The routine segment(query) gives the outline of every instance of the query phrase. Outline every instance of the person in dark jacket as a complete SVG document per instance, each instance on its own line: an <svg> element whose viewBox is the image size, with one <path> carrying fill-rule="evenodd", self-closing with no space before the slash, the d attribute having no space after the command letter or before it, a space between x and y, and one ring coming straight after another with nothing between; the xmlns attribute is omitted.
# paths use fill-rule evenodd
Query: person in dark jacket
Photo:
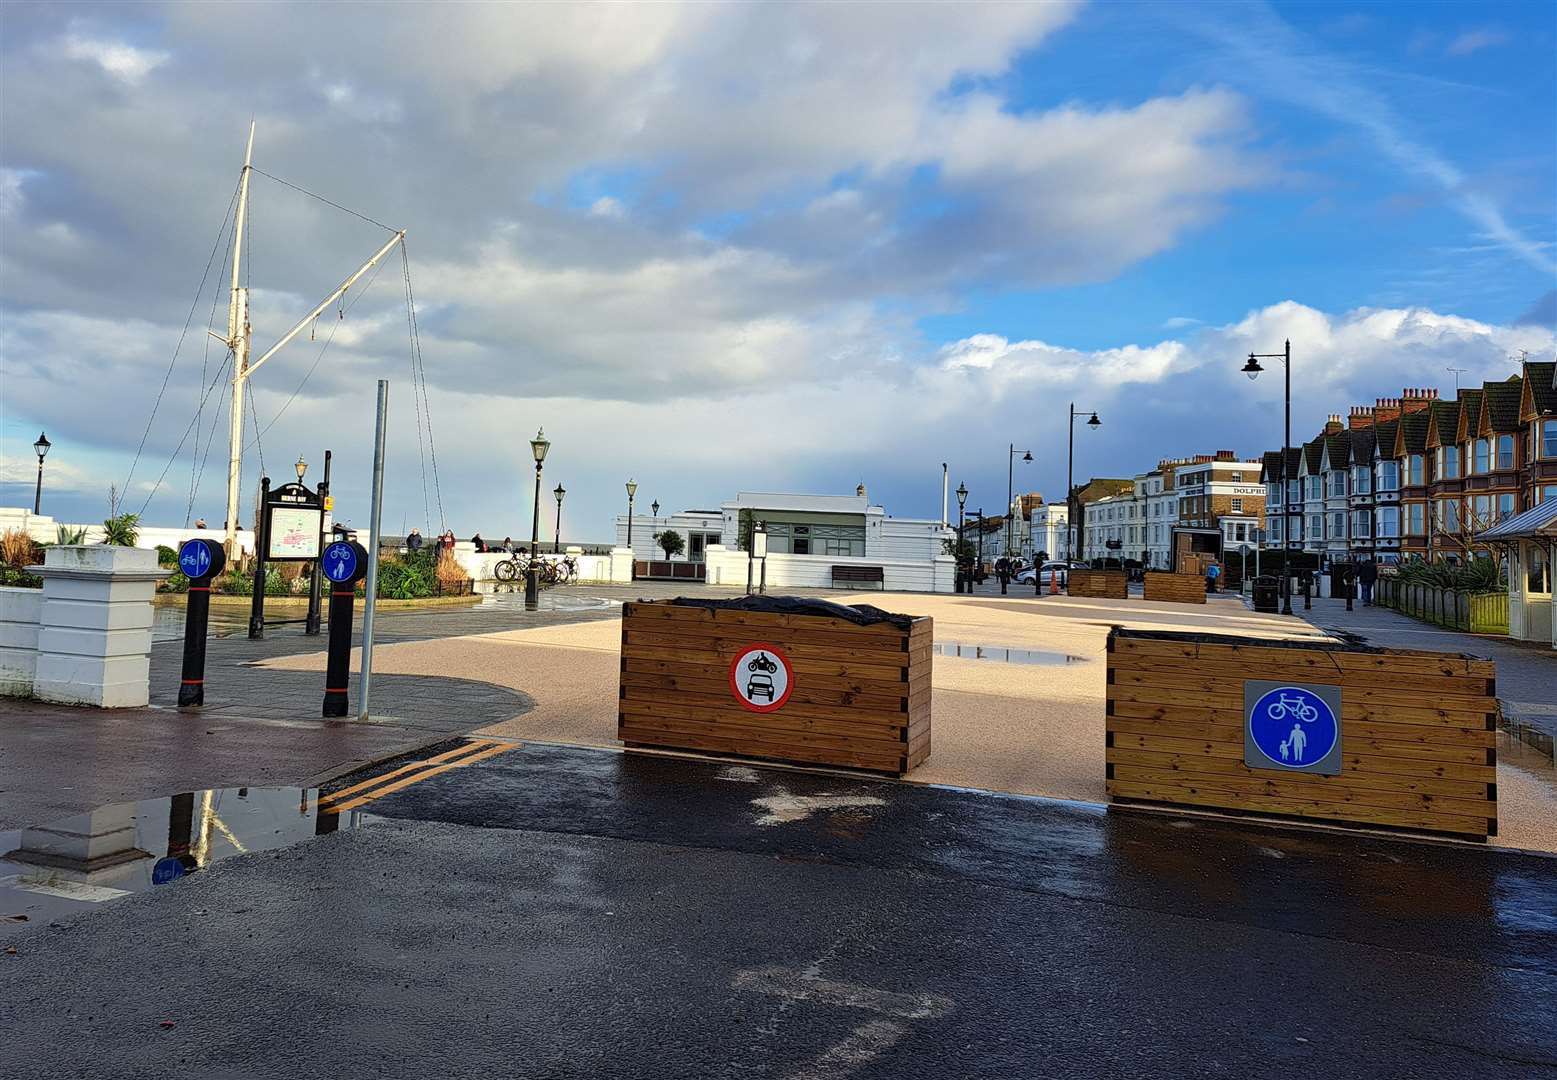
<svg viewBox="0 0 1557 1080"><path fill-rule="evenodd" d="M486 552L487 548L485 541L481 538L480 533L473 534L471 542L474 548L477 553L482 553Z"/></svg>
<svg viewBox="0 0 1557 1080"><path fill-rule="evenodd" d="M1364 606L1372 606L1372 598L1374 586L1377 580L1378 572L1376 563L1370 559L1362 562L1358 570L1358 579L1361 589L1361 597Z"/></svg>
<svg viewBox="0 0 1557 1080"><path fill-rule="evenodd" d="M1003 595L1007 594L1007 588L1010 575L1010 562L1005 556L1001 556L996 562L995 566L996 574L1000 584L1001 594Z"/></svg>
<svg viewBox="0 0 1557 1080"><path fill-rule="evenodd" d="M407 537L406 542L407 550L413 553L419 551L423 545L423 538L418 529L413 528Z"/></svg>

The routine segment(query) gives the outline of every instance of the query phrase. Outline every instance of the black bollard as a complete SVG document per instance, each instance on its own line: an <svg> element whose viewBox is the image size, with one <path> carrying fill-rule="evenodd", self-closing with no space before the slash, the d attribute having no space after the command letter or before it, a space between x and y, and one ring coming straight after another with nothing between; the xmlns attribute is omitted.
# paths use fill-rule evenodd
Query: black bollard
<svg viewBox="0 0 1557 1080"><path fill-rule="evenodd" d="M346 541L338 541L326 546L320 561L325 578L331 582L326 683L322 712L323 717L343 717L348 714L351 644L355 585L367 573L368 553L359 543Z"/></svg>
<svg viewBox="0 0 1557 1080"><path fill-rule="evenodd" d="M181 681L178 696L178 706L183 707L202 706L204 698L204 672L208 627L210 584L214 576L222 571L225 558L222 547L213 541L192 538L180 546L178 558L179 567L189 579Z"/></svg>

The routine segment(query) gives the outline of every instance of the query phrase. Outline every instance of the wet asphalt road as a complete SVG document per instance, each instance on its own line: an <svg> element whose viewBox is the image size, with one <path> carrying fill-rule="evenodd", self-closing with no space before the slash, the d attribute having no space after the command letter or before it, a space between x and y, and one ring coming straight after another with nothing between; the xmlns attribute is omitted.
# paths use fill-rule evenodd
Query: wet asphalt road
<svg viewBox="0 0 1557 1080"><path fill-rule="evenodd" d="M171 886L105 904L90 914L12 934L16 955L0 955L0 1072L8 1076L391 1077L1557 1077L1557 861L1494 850L1178 818L784 770L589 750L529 746L426 779L371 803L362 827L227 861Z"/></svg>

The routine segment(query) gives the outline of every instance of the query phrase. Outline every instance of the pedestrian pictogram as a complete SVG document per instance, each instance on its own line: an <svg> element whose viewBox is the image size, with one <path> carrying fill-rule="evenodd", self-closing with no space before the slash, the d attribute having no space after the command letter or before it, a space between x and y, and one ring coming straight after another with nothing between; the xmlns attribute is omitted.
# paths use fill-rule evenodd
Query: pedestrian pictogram
<svg viewBox="0 0 1557 1080"><path fill-rule="evenodd" d="M732 661L729 671L730 686L740 704L746 709L757 712L772 712L783 706L789 697L794 685L793 671L787 657L772 646L760 643L746 647Z"/></svg>
<svg viewBox="0 0 1557 1080"><path fill-rule="evenodd" d="M1246 765L1252 768L1279 769L1334 775L1341 771L1340 688L1331 684L1297 685L1249 679L1245 684L1246 726Z"/></svg>

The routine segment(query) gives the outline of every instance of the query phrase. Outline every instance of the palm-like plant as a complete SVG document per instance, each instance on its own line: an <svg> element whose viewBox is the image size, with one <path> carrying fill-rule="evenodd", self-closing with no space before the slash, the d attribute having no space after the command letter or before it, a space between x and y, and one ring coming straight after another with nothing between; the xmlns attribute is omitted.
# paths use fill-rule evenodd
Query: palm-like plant
<svg viewBox="0 0 1557 1080"><path fill-rule="evenodd" d="M103 522L105 536L102 543L106 545L133 547L137 544L139 514L125 513L110 517Z"/></svg>
<svg viewBox="0 0 1557 1080"><path fill-rule="evenodd" d="M56 531L56 544L63 546L77 546L85 543L86 533L86 527L71 528L60 524Z"/></svg>

